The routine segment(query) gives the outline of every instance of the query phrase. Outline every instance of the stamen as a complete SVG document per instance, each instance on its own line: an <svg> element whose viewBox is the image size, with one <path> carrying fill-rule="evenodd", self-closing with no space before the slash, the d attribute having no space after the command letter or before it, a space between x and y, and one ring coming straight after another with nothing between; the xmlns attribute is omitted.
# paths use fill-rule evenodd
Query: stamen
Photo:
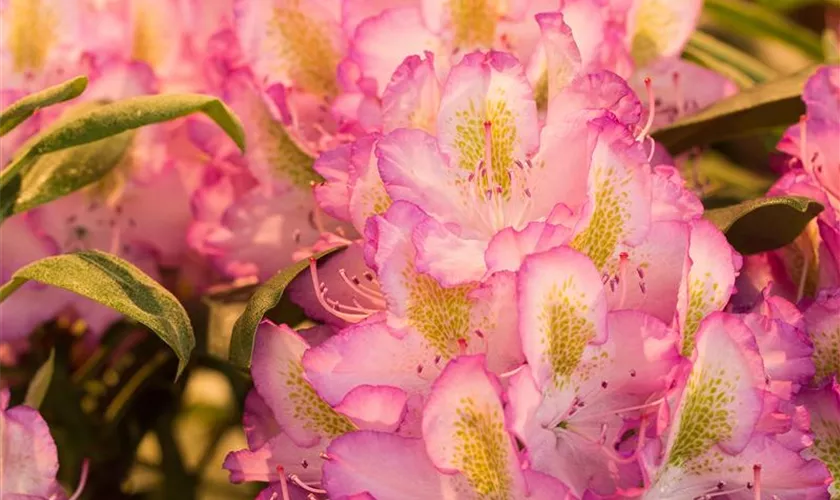
<svg viewBox="0 0 840 500"><path fill-rule="evenodd" d="M675 88L676 95L677 115L677 120L685 114L685 104L681 82L680 74L678 72L674 72L672 76L672 80Z"/></svg>
<svg viewBox="0 0 840 500"><path fill-rule="evenodd" d="M524 369L529 365L525 364L524 364L514 369L507 372L505 372L499 375L500 378L505 379L511 377Z"/></svg>
<svg viewBox="0 0 840 500"><path fill-rule="evenodd" d="M321 452L320 454L319 452L319 457L324 460L328 461L332 460L332 457L331 457L327 454L325 452Z"/></svg>
<svg viewBox="0 0 840 500"><path fill-rule="evenodd" d="M79 483L76 489L73 494L68 500L78 500L80 497L85 487L88 476L89 470L89 461L87 458L83 460L80 476Z"/></svg>
<svg viewBox="0 0 840 500"><path fill-rule="evenodd" d="M484 122L484 133L485 137L484 152L484 166L492 171L493 171L492 158L492 122L488 120Z"/></svg>
<svg viewBox="0 0 840 500"><path fill-rule="evenodd" d="M283 466L277 466L276 469L280 477L280 481L282 496L283 500L290 500L290 496L288 488L287 480Z"/></svg>
<svg viewBox="0 0 840 500"><path fill-rule="evenodd" d="M324 490L312 487L301 480L298 476L294 474L290 474L289 479L294 483L305 490L311 493L320 494L325 494L328 493Z"/></svg>
<svg viewBox="0 0 840 500"><path fill-rule="evenodd" d="M366 298L372 301L377 307L384 308L386 303L382 294L378 291L367 287L361 284L359 280L354 276L351 280L347 275L345 269L341 268L339 272L342 279L353 291Z"/></svg>
<svg viewBox="0 0 840 500"><path fill-rule="evenodd" d="M597 418L606 416L619 415L619 414L639 410L643 410L648 408L657 407L665 401L665 396L652 402L630 407L604 412L599 413L592 415L587 415L589 419Z"/></svg>
<svg viewBox="0 0 840 500"><path fill-rule="evenodd" d="M647 137L651 130L653 125L655 114L655 98L652 86L652 81L650 77L646 77L644 81L648 100L648 116L645 125L637 135L635 140L640 143L646 137Z"/></svg>
<svg viewBox="0 0 840 500"><path fill-rule="evenodd" d="M753 466L754 480L754 500L761 500L761 473L762 467L760 464L756 464Z"/></svg>
<svg viewBox="0 0 840 500"><path fill-rule="evenodd" d="M312 214L313 220L313 225L316 230L320 233L326 233L325 227L323 221L323 215L319 206L316 198L316 203L315 201ZM314 190L317 184L313 181L310 181L310 186L312 190L313 197L314 199Z"/></svg>
<svg viewBox="0 0 840 500"><path fill-rule="evenodd" d="M357 323L377 312L376 310L366 308L349 306L340 304L335 300L326 298L328 290L325 283L320 282L317 269L317 262L314 258L310 258L309 268L312 282L318 302L324 307L326 311L341 319L350 323ZM339 308L344 308L347 312L343 311Z"/></svg>
<svg viewBox="0 0 840 500"><path fill-rule="evenodd" d="M629 254L626 252L621 252L619 258L619 269L618 274L616 277L616 281L620 281L621 288L618 309L623 309L625 303L627 291L627 269L629 258Z"/></svg>
<svg viewBox="0 0 840 500"><path fill-rule="evenodd" d="M800 159L802 163L803 168L807 169L808 165L806 163L808 158L807 151L807 119L806 115L801 115L799 121L800 131L799 129L800 147Z"/></svg>
<svg viewBox="0 0 840 500"><path fill-rule="evenodd" d="M803 258L803 263L801 273L799 279L797 290L796 303L798 304L802 299L804 295L805 287L808 273L810 265L810 255L807 249L802 250Z"/></svg>

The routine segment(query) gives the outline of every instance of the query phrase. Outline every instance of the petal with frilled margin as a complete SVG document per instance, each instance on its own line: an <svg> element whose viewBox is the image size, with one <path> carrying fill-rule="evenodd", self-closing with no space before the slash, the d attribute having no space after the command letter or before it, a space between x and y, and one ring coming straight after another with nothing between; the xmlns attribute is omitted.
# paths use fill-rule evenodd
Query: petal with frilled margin
<svg viewBox="0 0 840 500"><path fill-rule="evenodd" d="M703 485L705 481L697 477L716 470L714 466L727 454L736 454L746 447L754 435L756 424L761 412L766 383L763 365L754 337L748 327L736 316L723 313L712 313L702 324L696 336L697 347L692 370L684 386L673 416L663 465L652 488L663 495L659 498L668 498L666 492L684 488L683 481Z"/></svg>
<svg viewBox="0 0 840 500"><path fill-rule="evenodd" d="M442 498L442 477L434 467L426 453L423 441L419 439L404 438L393 434L369 431L360 431L347 434L334 440L327 449L326 453L329 458L323 465L323 486L327 491L331 498L346 498L354 495L366 493L379 500L424 500L434 498Z"/></svg>
<svg viewBox="0 0 840 500"><path fill-rule="evenodd" d="M436 381L423 415L423 434L426 444L426 450L432 462L441 471L449 474L462 473L472 490L481 497L523 498L525 494L525 484L513 440L507 429L501 398L502 389L498 381L484 369L485 356L462 356L450 362Z"/></svg>
<svg viewBox="0 0 840 500"><path fill-rule="evenodd" d="M571 246L589 256L599 270L604 270L609 258L613 256L619 244L635 245L642 242L649 229L651 209L651 178L650 171L639 144L632 137L626 129L611 119L605 117L591 121L589 125L599 131L589 171L588 189L589 197L581 219L576 227Z"/></svg>
<svg viewBox="0 0 840 500"><path fill-rule="evenodd" d="M428 51L434 52L439 42L436 37L423 25L419 9L412 7L388 9L374 17L368 18L358 26L351 45L350 56L358 65L364 77L372 79L376 84L377 91L381 93L391 79L394 72L406 57Z"/></svg>
<svg viewBox="0 0 840 500"><path fill-rule="evenodd" d="M307 378L326 401L337 405L352 389L369 384L384 384L399 388L409 393L423 394L429 391L431 379L436 371L433 352L425 345L419 336L408 335L401 338L396 337L381 320L375 321L373 319L347 328L317 347L308 350L302 359ZM424 376L423 371L430 372L430 376Z"/></svg>
<svg viewBox="0 0 840 500"><path fill-rule="evenodd" d="M539 78L535 87L536 101L544 101L543 105L551 103L558 94L577 77L581 69L581 57L570 28L564 21L561 12L536 14L536 18L541 34L541 42L545 60L545 68L543 73Z"/></svg>
<svg viewBox="0 0 840 500"><path fill-rule="evenodd" d="M271 409L279 425L298 446L310 447L315 445L323 438L332 438L356 429L355 425L345 416L336 412L330 405L319 396L304 376L301 359L308 346L302 338L285 325L276 326L265 320L258 328L255 339L252 367L252 374L256 390Z"/></svg>
<svg viewBox="0 0 840 500"><path fill-rule="evenodd" d="M440 101L441 87L435 71L433 54L426 52L425 58L415 55L406 58L395 71L382 95L383 132L387 133L398 128L415 128L434 133L436 128L436 118Z"/></svg>
<svg viewBox="0 0 840 500"><path fill-rule="evenodd" d="M531 254L545 251L562 245L568 242L571 230L563 226L541 222L532 222L520 231L510 228L506 228L497 233L490 242L485 253L485 261L489 272L506 271L517 271L526 257Z"/></svg>
<svg viewBox="0 0 840 500"><path fill-rule="evenodd" d="M683 339L682 352L684 356L691 356L695 344L694 337L704 317L714 311L722 310L732 294L736 275L742 264L742 257L731 248L723 234L710 221L698 220L693 225L690 235L689 250L690 268L681 285L678 300L679 322Z"/></svg>

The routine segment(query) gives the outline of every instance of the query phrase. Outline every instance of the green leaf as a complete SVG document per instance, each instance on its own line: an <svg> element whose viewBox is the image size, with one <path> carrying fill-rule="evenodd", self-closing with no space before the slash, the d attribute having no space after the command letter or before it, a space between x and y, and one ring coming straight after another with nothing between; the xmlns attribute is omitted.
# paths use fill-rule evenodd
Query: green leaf
<svg viewBox="0 0 840 500"><path fill-rule="evenodd" d="M66 289L107 306L147 326L172 348L179 360L178 376L184 368L195 345L194 334L187 314L183 307L172 294L132 264L112 255L95 250L91 250L44 258L21 268L13 274L12 279L0 288L0 303L27 281L32 280Z"/></svg>
<svg viewBox="0 0 840 500"><path fill-rule="evenodd" d="M288 285L301 273L309 267L310 259L303 259L278 273L258 288L249 301L244 311L234 325L229 348L229 359L233 364L245 368L250 367L254 338L258 325L267 312L279 303ZM335 247L316 254L312 257L319 260L345 247Z"/></svg>
<svg viewBox="0 0 840 500"><path fill-rule="evenodd" d="M240 121L221 101L214 97L191 94L167 94L135 97L98 106L76 115L56 127L52 127L29 142L24 149L0 175L0 189L10 183L23 169L31 164L37 156L97 141L144 126L167 121L198 112L204 113L214 121L233 139L240 149L244 150L245 142L244 133Z"/></svg>
<svg viewBox="0 0 840 500"><path fill-rule="evenodd" d="M816 217L824 208L821 204L805 197L790 196L786 197L759 198L730 206L705 211L704 216L725 233L728 241L738 252L747 255L780 248L795 240L810 221Z"/></svg>
<svg viewBox="0 0 840 500"><path fill-rule="evenodd" d="M761 5L750 3L744 0L705 0L703 12L708 14L719 24L730 29L734 32L746 35L775 38L796 48L814 60L820 62L823 58L822 47L818 36L814 33L788 19L787 17Z"/></svg>
<svg viewBox="0 0 840 500"><path fill-rule="evenodd" d="M801 94L806 82L815 71L817 67L809 67L801 72L746 89L739 93L722 100L692 115L654 132L653 137L667 148L671 154L679 154L695 146L699 146L727 139L754 134L796 122L805 111L805 106L801 99Z"/></svg>
<svg viewBox="0 0 840 500"><path fill-rule="evenodd" d="M836 7L840 7L840 0L756 0L756 2L770 8L777 10L783 10L783 11L796 9L812 5L818 5L822 4L827 5L831 5Z"/></svg>
<svg viewBox="0 0 840 500"><path fill-rule="evenodd" d="M737 67L722 61L687 44L682 55L682 59L696 64L709 69L729 79L733 82L741 89L749 88L755 85L755 81L748 75L743 72Z"/></svg>
<svg viewBox="0 0 840 500"><path fill-rule="evenodd" d="M38 369L28 387L24 400L24 404L35 409L39 409L47 393L53 377L55 366L55 350L53 347L46 362Z"/></svg>
<svg viewBox="0 0 840 500"><path fill-rule="evenodd" d="M745 77L750 79L751 85L743 85L743 81L736 81L742 88L752 86L752 82L763 82L777 77L776 71L750 55L701 31L694 31L685 49L686 54L692 55L705 66L704 62L713 61L709 68L724 74L741 74L741 80Z"/></svg>
<svg viewBox="0 0 840 500"><path fill-rule="evenodd" d="M28 95L15 102L0 113L0 138L31 116L39 109L70 100L82 94L87 86L89 79L85 76L80 76L62 83Z"/></svg>
<svg viewBox="0 0 840 500"><path fill-rule="evenodd" d="M74 192L100 180L119 165L132 143L134 136L133 130L109 138L39 156L21 177L21 186L12 210L13 214L26 211Z"/></svg>

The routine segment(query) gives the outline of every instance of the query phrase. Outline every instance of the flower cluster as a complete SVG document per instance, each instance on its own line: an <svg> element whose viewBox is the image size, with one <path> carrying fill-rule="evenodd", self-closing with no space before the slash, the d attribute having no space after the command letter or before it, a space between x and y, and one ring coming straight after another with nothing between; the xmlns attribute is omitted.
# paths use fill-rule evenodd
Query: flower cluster
<svg viewBox="0 0 840 500"><path fill-rule="evenodd" d="M242 119L249 146L244 154L203 119L193 118L131 131L127 153L107 176L94 185L6 220L0 228L0 273L5 283L18 268L43 257L85 249L104 249L135 264L155 279L177 272L166 286L183 299L218 281L271 278L278 270L327 248L342 248L295 278L286 292L316 325L309 328L263 321L257 328L243 425L249 446L226 456L231 482L268 482L258 499L601 498L728 499L824 499L840 491L840 375L840 67L822 67L805 86L807 113L779 143L781 176L768 195L805 195L826 207L791 246L743 258L704 214L704 208L651 132L736 92L728 79L679 58L700 13L702 0L9 0L0 2L3 29L1 106L81 72L92 82L81 102L46 108L2 139L1 164L31 137L66 116L108 100L165 92L200 92L219 96ZM43 417L26 406L9 408L9 392L0 392L0 493L52 500L67 497L56 480L57 451ZM62 290L29 282L0 306L0 359L10 365L38 326L52 319L95 343L120 314Z"/></svg>
<svg viewBox="0 0 840 500"><path fill-rule="evenodd" d="M383 89L375 129L320 155L314 168L326 181L315 189L322 209L363 236L321 266L312 260L309 272L292 284L292 298L323 325L300 331L266 321L258 328L251 368L255 386L246 403L245 428L250 448L229 454L225 465L234 481L269 481L260 498L289 498L326 495L330 498L827 498L836 463L838 398L834 367L825 365L809 315L767 288L748 309L726 312L743 262L718 229L702 218L703 208L671 166L651 167L647 136L655 109L644 109L629 84L616 73L581 63L584 51L561 11L536 15L545 62L545 83L529 79L529 66L505 51L468 51L450 59L431 51L405 58ZM815 321L832 322L835 315L823 308ZM540 106L541 85L545 85L546 106Z"/></svg>

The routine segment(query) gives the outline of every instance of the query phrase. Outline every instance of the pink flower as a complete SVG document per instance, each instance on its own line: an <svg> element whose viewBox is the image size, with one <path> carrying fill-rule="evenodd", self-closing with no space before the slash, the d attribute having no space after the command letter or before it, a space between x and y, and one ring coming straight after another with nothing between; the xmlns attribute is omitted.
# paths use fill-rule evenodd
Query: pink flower
<svg viewBox="0 0 840 500"><path fill-rule="evenodd" d="M327 450L324 468L324 486L328 494L338 499L365 493L377 499L418 498L446 498L469 495L502 498L553 498L564 495L568 490L561 482L523 467L506 419L501 400L502 388L497 379L484 368L484 359L480 356L458 357L449 363L435 382L422 416L422 438L410 438L374 432L355 432L344 435L333 442ZM407 470L411 481L397 479L405 476Z"/></svg>
<svg viewBox="0 0 840 500"><path fill-rule="evenodd" d="M675 494L690 497L727 495L731 498L751 498L767 494L781 498L824 498L828 475L823 464L816 460L806 460L767 434L756 429L761 413L767 384L762 354L750 329L736 317L722 313L714 313L705 319L696 337L697 346L691 370L674 405L665 439L666 445L660 459L652 446L653 457L651 464L660 464L651 477L652 483L645 498L672 498Z"/></svg>
<svg viewBox="0 0 840 500"><path fill-rule="evenodd" d="M526 447L532 467L562 480L580 497L587 489L600 495L610 495L633 485L631 478L641 473L636 451L625 457L615 451L623 436L631 430L637 435L645 435L655 420L654 415L675 378L682 361L678 348L678 333L653 317L631 310L607 313L605 295L599 274L589 259L567 247L527 256L518 276L520 333L529 367L512 376L509 389L514 430Z"/></svg>

